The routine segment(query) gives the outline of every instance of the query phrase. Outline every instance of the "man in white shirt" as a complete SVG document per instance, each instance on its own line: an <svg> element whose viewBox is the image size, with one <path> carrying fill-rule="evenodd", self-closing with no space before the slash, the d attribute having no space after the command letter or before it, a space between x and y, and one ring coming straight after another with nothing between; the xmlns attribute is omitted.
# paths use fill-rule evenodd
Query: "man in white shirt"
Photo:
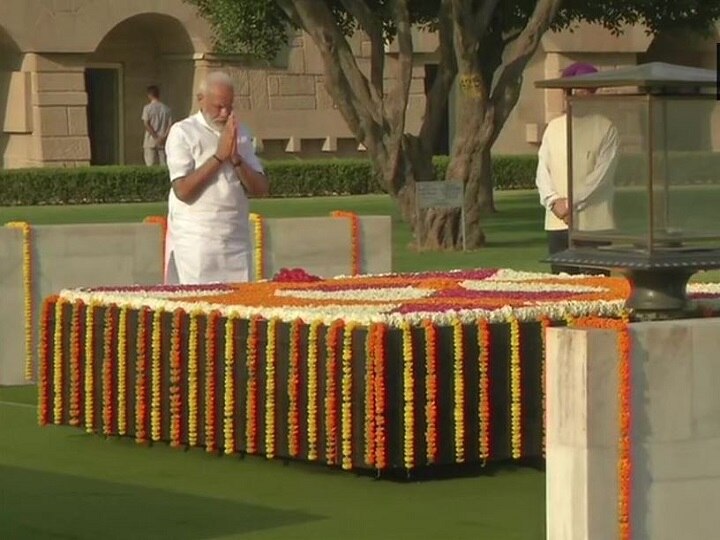
<svg viewBox="0 0 720 540"><path fill-rule="evenodd" d="M260 161L255 154L247 128L238 123L233 112L234 89L232 80L224 72L212 72L201 84L198 96L200 108L199 112L172 126L166 143L167 161L172 187L169 196L168 230L165 259L165 283L194 284L221 282L249 282L250 251L249 210L248 197L268 195L269 184Z"/></svg>
<svg viewBox="0 0 720 540"><path fill-rule="evenodd" d="M141 117L145 129L144 136L143 147L144 159L147 166L162 165L166 165L165 144L172 122L172 117L170 108L160 101L160 94L159 89L156 85L147 86L147 92L149 103L144 106L142 112Z"/></svg>
<svg viewBox="0 0 720 540"><path fill-rule="evenodd" d="M608 230L614 228L613 207L613 177L616 169L619 139L617 130L610 120L598 114L573 115L573 204L575 208L576 229L581 231ZM568 225L571 210L568 206L567 131L567 113L549 122L544 134L538 155L536 180L541 204L546 209L545 228L548 238L548 247L550 255L569 249ZM576 63L563 70L563 77L593 73L598 70L589 64ZM552 273L608 273L572 267L552 265ZM575 89L574 93L589 93L593 90Z"/></svg>

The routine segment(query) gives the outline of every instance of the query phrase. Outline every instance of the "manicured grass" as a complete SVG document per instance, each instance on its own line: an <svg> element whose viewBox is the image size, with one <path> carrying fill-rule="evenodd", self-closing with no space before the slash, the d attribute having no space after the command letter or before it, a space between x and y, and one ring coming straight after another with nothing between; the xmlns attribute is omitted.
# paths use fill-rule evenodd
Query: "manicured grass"
<svg viewBox="0 0 720 540"><path fill-rule="evenodd" d="M540 261L546 254L545 236L543 230L543 211L538 204L537 194L532 191L498 192L497 203L500 212L489 217L483 226L489 243L482 250L464 252L450 251L439 253L419 253L409 247L411 235L408 225L401 220L397 210L389 197L380 195L254 200L251 205L252 210L268 217L325 216L335 210L349 210L365 215L390 215L393 219L393 262L395 271L413 271L476 267L510 267L521 270L547 271L549 267ZM163 203L151 204L15 207L0 208L0 223L15 220L24 220L35 224L140 222L149 215L165 215L167 206Z"/></svg>
<svg viewBox="0 0 720 540"><path fill-rule="evenodd" d="M33 388L0 388L0 498L0 530L3 538L22 539L68 538L86 539L171 538L189 539L214 538L268 539L430 539L541 540L544 536L544 475L534 469L492 466L470 477L417 482L381 480L299 463L270 462L260 458L219 457L196 450L185 452L161 444L148 449L129 440L107 439L67 427L37 427Z"/></svg>

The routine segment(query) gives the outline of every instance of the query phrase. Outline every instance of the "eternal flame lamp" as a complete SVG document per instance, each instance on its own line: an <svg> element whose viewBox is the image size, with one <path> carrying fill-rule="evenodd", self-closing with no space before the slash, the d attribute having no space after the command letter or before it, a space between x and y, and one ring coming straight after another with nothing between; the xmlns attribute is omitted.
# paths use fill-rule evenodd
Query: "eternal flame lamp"
<svg viewBox="0 0 720 540"><path fill-rule="evenodd" d="M695 313L687 294L687 282L696 272L720 267L720 102L716 98L716 71L661 63L649 63L632 67L537 82L536 87L565 90L567 116L566 129L567 161L569 220L569 249L549 257L546 262L583 268L619 271L629 280L632 290L625 306L636 320L688 317Z"/></svg>

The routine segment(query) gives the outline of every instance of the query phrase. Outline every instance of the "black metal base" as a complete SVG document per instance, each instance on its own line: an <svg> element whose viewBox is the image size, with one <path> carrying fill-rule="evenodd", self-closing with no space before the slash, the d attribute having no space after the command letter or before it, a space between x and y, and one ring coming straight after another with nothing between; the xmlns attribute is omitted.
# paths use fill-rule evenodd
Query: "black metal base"
<svg viewBox="0 0 720 540"><path fill-rule="evenodd" d="M720 250L699 250L677 251L672 250L651 252L605 248L572 248L550 256L545 262L591 269L615 270L623 274L631 285L631 293L626 302L626 307L634 320L657 320L696 317L699 313L687 295L687 283L697 271L720 268Z"/></svg>

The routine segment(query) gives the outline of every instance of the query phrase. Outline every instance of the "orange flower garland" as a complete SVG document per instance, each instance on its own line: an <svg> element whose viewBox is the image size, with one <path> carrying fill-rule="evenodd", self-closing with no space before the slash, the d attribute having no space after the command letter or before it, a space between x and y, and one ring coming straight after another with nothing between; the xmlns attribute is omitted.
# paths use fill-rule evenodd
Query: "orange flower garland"
<svg viewBox="0 0 720 540"><path fill-rule="evenodd" d="M621 319L581 318L574 321L574 326L581 328L611 329L616 331L618 337L617 344L619 357L618 368L618 421L619 425L618 479L619 492L618 497L618 531L620 540L628 540L632 539L631 526L632 479L633 472L632 453L632 378L631 374L632 348L628 317L625 313Z"/></svg>
<svg viewBox="0 0 720 540"><path fill-rule="evenodd" d="M94 326L95 304L91 303L86 309L85 332L85 355L84 378L85 398L84 402L85 408L85 425L87 433L93 433L95 429L94 413Z"/></svg>
<svg viewBox="0 0 720 540"><path fill-rule="evenodd" d="M521 393L522 395L521 380L520 334L518 321L514 316L510 320L510 379L511 395L511 434L512 456L515 460L522 456L522 431L521 427L522 415Z"/></svg>
<svg viewBox="0 0 720 540"><path fill-rule="evenodd" d="M257 213L250 213L249 220L253 227L254 249L254 260L255 280L259 281L264 279L265 270L264 257L265 235L263 217Z"/></svg>
<svg viewBox="0 0 720 540"><path fill-rule="evenodd" d="M115 328L115 316L116 306L112 305L105 310L104 331L104 338L103 340L104 348L102 370L102 406L103 414L102 418L103 426L103 434L107 436L113 433L112 425L113 421L113 374L115 370L113 363L113 355L115 348L114 332Z"/></svg>
<svg viewBox="0 0 720 540"><path fill-rule="evenodd" d="M162 386L161 381L162 335L162 310L153 312L152 330L151 369L151 409L150 413L151 421L151 437L152 441L161 441L162 420L161 395Z"/></svg>
<svg viewBox="0 0 720 540"><path fill-rule="evenodd" d="M225 454L231 454L235 452L235 429L234 414L235 406L234 397L235 378L234 374L235 364L235 317L231 316L226 319L225 328L224 381L224 398L223 402L224 406L223 425L224 449Z"/></svg>
<svg viewBox="0 0 720 540"><path fill-rule="evenodd" d="M361 234L361 229L360 218L356 213L344 211L334 211L330 215L335 218L345 218L350 220L351 226L351 261L352 275L360 275L362 272L362 257Z"/></svg>
<svg viewBox="0 0 720 540"><path fill-rule="evenodd" d="M318 392L318 331L322 323L316 320L311 323L308 338L308 352L307 356L308 376L307 427L308 455L308 460L312 461L317 460L318 427L317 423L318 417L318 410L317 406Z"/></svg>
<svg viewBox="0 0 720 540"><path fill-rule="evenodd" d="M550 326L551 322L547 315L540 318L542 352L541 353L541 391L542 413L543 417L542 426L542 457L546 458L546 435L547 411L546 380L547 376L546 371L546 329Z"/></svg>
<svg viewBox="0 0 720 540"><path fill-rule="evenodd" d="M139 309L137 323L135 378L135 434L136 442L141 443L147 441L148 402L147 395L147 369L149 364L147 344L147 337L149 333L149 309L145 307Z"/></svg>
<svg viewBox="0 0 720 540"><path fill-rule="evenodd" d="M166 216L149 216L144 219L144 223L149 224L155 224L160 226L162 231L162 258L164 262L166 246L167 236L167 231L168 225Z"/></svg>
<svg viewBox="0 0 720 540"><path fill-rule="evenodd" d="M480 457L483 461L487 461L490 456L490 423L491 419L490 402L490 337L489 324L487 320L483 319L478 321L478 337L479 357L478 361L479 371L479 443Z"/></svg>
<svg viewBox="0 0 720 540"><path fill-rule="evenodd" d="M288 386L287 390L288 394L288 450L291 457L299 457L300 431L299 423L300 423L298 404L300 387L300 375L299 371L300 359L300 331L303 320L297 319L291 323L290 332L290 351L288 381L287 382Z"/></svg>
<svg viewBox="0 0 720 540"><path fill-rule="evenodd" d="M65 302L59 298L55 304L54 335L53 343L54 347L53 362L53 381L54 403L53 413L54 423L59 426L62 422L63 406L63 350L62 335L64 306Z"/></svg>
<svg viewBox="0 0 720 540"><path fill-rule="evenodd" d="M348 470L352 468L352 337L355 326L353 322L349 322L345 325L342 354L342 414L341 418L342 424L342 468Z"/></svg>
<svg viewBox="0 0 720 540"><path fill-rule="evenodd" d="M199 404L199 388L198 383L199 361L199 347L198 322L201 315L198 311L193 311L190 315L188 345L188 446L193 447L198 446L198 428L199 420L198 416Z"/></svg>
<svg viewBox="0 0 720 540"><path fill-rule="evenodd" d="M171 332L170 375L169 395L170 407L170 443L172 447L178 447L181 445L182 395L181 397L182 363L181 359L182 351L181 335L182 321L185 313L179 309L174 311L173 316Z"/></svg>
<svg viewBox="0 0 720 540"><path fill-rule="evenodd" d="M437 365L438 361L437 342L437 330L430 320L424 320L422 324L425 332L426 385L426 401L425 412L427 428L426 433L426 455L428 464L433 464L437 460L438 454L438 428L437 424L438 418L437 408L438 406Z"/></svg>
<svg viewBox="0 0 720 540"><path fill-rule="evenodd" d="M208 318L206 346L207 347L205 369L205 425L204 434L206 451L212 454L216 449L216 415L215 408L216 404L215 399L216 386L215 365L215 360L217 352L217 328L220 315L218 311L213 311Z"/></svg>
<svg viewBox="0 0 720 540"><path fill-rule="evenodd" d="M58 296L53 296L46 299L43 305L40 327L39 361L38 374L38 421L41 426L47 425L50 421L49 407L50 395L50 387L49 374L51 362L50 347L48 340L51 314L54 308L54 303L58 301Z"/></svg>
<svg viewBox="0 0 720 540"><path fill-rule="evenodd" d="M117 416L118 434L122 436L126 435L127 429L127 325L127 320L128 308L124 307L120 311L118 324L117 353Z"/></svg>
<svg viewBox="0 0 720 540"><path fill-rule="evenodd" d="M257 452L257 424L258 420L257 411L257 398L258 394L257 383L258 341L259 323L260 317L251 317L249 324L246 352L248 375L246 398L246 448L248 453L253 454Z"/></svg>
<svg viewBox="0 0 720 540"><path fill-rule="evenodd" d="M267 333L266 356L266 386L265 437L265 443L266 457L271 460L275 455L275 385L276 343L276 335L278 319L274 318L268 322Z"/></svg>
<svg viewBox="0 0 720 540"><path fill-rule="evenodd" d="M81 317L82 313L82 302L76 301L72 305L70 339L70 356L69 360L70 366L70 386L69 424L73 426L80 426L80 405L82 397L80 387L80 378L82 354L81 341L82 321Z"/></svg>
<svg viewBox="0 0 720 540"><path fill-rule="evenodd" d="M455 435L455 456L457 464L465 461L465 450L464 441L465 435L464 412L465 400L464 381L463 360L464 356L463 337L463 330L461 322L456 319L453 323L454 365L454 413Z"/></svg>
<svg viewBox="0 0 720 540"><path fill-rule="evenodd" d="M403 425L404 429L403 436L404 460L405 468L410 469L414 467L414 398L413 349L411 328L409 322L404 322L401 328L402 332L403 348Z"/></svg>
<svg viewBox="0 0 720 540"><path fill-rule="evenodd" d="M377 331L376 329L377 325L373 324L368 328L366 338L365 348L366 352L365 365L365 385L364 438L365 442L364 455L364 462L371 466L375 464L375 406L374 402L375 392L375 374L374 376L376 346L375 342Z"/></svg>
<svg viewBox="0 0 720 540"><path fill-rule="evenodd" d="M32 230L30 224L26 222L8 222L5 227L20 230L23 237L23 276L24 310L25 348L25 380L30 381L33 377L33 286L33 281L32 277L33 271L32 248Z"/></svg>
<svg viewBox="0 0 720 540"><path fill-rule="evenodd" d="M384 469L387 464L387 453L386 420L385 416L386 408L385 363L386 358L385 343L385 336L387 331L387 327L381 323L376 326L376 335L374 340L375 346L375 351L374 355L375 363L374 371L375 377L375 447L376 469Z"/></svg>
<svg viewBox="0 0 720 540"><path fill-rule="evenodd" d="M325 451L327 464L332 465L337 464L337 415L336 411L337 399L336 367L337 365L337 350L338 332L343 328L343 321L335 321L330 326L327 332L326 339L326 373L325 398L324 402L325 408L325 416L326 446Z"/></svg>

